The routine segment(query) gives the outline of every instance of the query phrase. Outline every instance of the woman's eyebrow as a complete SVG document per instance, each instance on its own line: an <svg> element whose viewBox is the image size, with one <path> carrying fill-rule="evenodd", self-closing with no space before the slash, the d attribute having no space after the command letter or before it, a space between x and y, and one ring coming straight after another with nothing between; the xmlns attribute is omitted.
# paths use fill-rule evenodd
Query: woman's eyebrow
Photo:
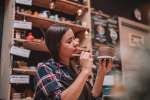
<svg viewBox="0 0 150 100"><path fill-rule="evenodd" d="M68 38L70 39L75 39L75 36L71 36L71 37Z"/></svg>
<svg viewBox="0 0 150 100"><path fill-rule="evenodd" d="M69 37L68 40L69 41L75 39L74 35L73 37Z"/></svg>
<svg viewBox="0 0 150 100"><path fill-rule="evenodd" d="M68 41L72 40L72 37L70 37L66 40Z"/></svg>

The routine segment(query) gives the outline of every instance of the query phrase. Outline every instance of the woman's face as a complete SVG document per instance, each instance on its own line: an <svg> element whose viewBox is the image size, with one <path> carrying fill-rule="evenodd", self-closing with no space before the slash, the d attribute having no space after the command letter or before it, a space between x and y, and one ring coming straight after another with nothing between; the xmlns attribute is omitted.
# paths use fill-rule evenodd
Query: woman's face
<svg viewBox="0 0 150 100"><path fill-rule="evenodd" d="M72 54L77 52L77 48L79 45L79 39L75 38L75 37L73 32L70 28L63 36L61 40L60 47L59 55L60 59L63 59L65 57L66 58L67 56L68 60L72 55Z"/></svg>

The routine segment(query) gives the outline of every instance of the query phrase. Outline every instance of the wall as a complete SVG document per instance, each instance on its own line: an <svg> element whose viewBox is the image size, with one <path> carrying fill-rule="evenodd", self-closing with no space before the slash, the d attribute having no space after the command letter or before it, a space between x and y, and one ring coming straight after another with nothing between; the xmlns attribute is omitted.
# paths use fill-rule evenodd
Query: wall
<svg viewBox="0 0 150 100"><path fill-rule="evenodd" d="M142 5L142 9L143 8L144 8L143 6L145 6L145 4L149 4L150 7L150 0L91 0L91 3L94 8L97 9L101 10L106 13L112 15L116 15L128 18L129 19L134 20L136 21L134 17L133 10L136 8L141 8ZM148 12L143 12L146 13ZM147 24L146 22L145 24Z"/></svg>
<svg viewBox="0 0 150 100"><path fill-rule="evenodd" d="M4 0L0 0L0 61L1 61L2 33L3 33L3 23L4 21L3 20L4 19ZM1 62L0 62L0 75L1 75ZM1 83L0 83L0 86L1 86ZM1 99L1 96L0 96L0 99ZM2 80L0 79L0 80ZM0 89L1 89L1 88ZM0 90L1 91L1 90Z"/></svg>
<svg viewBox="0 0 150 100"><path fill-rule="evenodd" d="M144 4L139 7L140 9L143 13L142 18L143 16L143 23L144 23L150 26L150 3L146 3Z"/></svg>
<svg viewBox="0 0 150 100"><path fill-rule="evenodd" d="M11 63L10 50L12 39L11 35L13 30L13 19L12 15L14 14L13 10L14 11L15 0L5 0L5 6L4 10L5 8L4 20L3 29L2 44L1 53L2 51L1 56L1 64L2 66L0 68L0 98L7 100L10 100L10 85L9 80L12 69L11 68Z"/></svg>
<svg viewBox="0 0 150 100"><path fill-rule="evenodd" d="M2 40L2 36L3 26L3 22L4 12L4 8L3 10L4 6L4 0L0 0L0 52L1 52L1 48ZM1 57L1 53L0 54Z"/></svg>

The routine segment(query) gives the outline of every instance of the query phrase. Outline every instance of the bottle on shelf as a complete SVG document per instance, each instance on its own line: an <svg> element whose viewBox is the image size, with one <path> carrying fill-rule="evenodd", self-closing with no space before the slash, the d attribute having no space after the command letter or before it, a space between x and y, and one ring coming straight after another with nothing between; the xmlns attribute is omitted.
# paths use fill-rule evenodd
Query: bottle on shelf
<svg viewBox="0 0 150 100"><path fill-rule="evenodd" d="M34 39L34 37L32 33L33 32L28 32L30 33L27 33L26 40L31 41L35 40Z"/></svg>

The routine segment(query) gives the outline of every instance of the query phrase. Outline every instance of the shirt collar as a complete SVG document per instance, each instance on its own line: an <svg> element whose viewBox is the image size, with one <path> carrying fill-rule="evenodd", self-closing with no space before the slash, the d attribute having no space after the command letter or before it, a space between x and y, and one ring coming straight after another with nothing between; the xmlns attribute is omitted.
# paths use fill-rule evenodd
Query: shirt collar
<svg viewBox="0 0 150 100"><path fill-rule="evenodd" d="M48 61L49 63L54 64L59 68L66 66L64 64L60 62L56 62L53 58L52 58L48 59Z"/></svg>

